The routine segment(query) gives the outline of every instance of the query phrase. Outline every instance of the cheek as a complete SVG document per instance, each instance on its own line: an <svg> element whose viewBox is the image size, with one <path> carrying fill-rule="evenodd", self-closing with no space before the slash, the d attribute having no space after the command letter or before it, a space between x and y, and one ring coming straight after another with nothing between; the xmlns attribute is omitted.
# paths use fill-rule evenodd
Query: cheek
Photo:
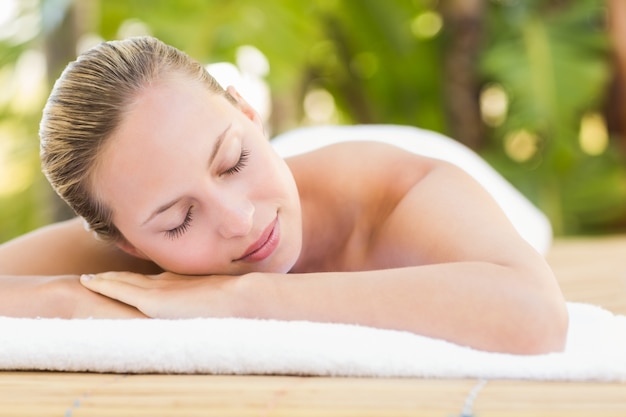
<svg viewBox="0 0 626 417"><path fill-rule="evenodd" d="M249 164L248 169L242 177L242 179L253 194L257 195L261 194L266 195L269 193L275 193L279 190L284 187L285 172L282 168L283 160L276 160L273 156L264 149L261 149L256 152L257 157L252 159Z"/></svg>
<svg viewBox="0 0 626 417"><path fill-rule="evenodd" d="M281 190L283 193L294 194L295 188L295 184L293 176L289 168L283 159L281 158L272 151L272 153L269 157L264 168L265 174L267 177L267 185L277 190Z"/></svg>
<svg viewBox="0 0 626 417"><path fill-rule="evenodd" d="M211 248L215 249L215 245L208 245L206 241L200 239L188 238L185 242L180 244L172 243L166 245L162 245L153 252L153 261L164 269L175 273L192 275L201 274L212 274L223 270L213 262L223 256L214 250L208 250Z"/></svg>

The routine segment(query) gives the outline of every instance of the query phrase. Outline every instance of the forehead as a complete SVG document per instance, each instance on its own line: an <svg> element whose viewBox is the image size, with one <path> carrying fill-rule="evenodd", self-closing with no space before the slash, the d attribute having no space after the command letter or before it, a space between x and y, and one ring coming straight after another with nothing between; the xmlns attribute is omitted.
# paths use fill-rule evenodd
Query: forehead
<svg viewBox="0 0 626 417"><path fill-rule="evenodd" d="M113 136L130 127L136 126L147 116L158 114L159 116L168 115L168 120L159 120L164 122L182 115L179 110L185 110L190 114L202 112L209 112L217 110L224 104L225 99L222 95L211 91L207 85L201 81L179 73L174 72L165 75L140 88L122 113L121 122Z"/></svg>
<svg viewBox="0 0 626 417"><path fill-rule="evenodd" d="M92 171L91 182L98 199L115 211L125 204L122 200L130 198L139 200L135 204L141 203L149 185L156 182L165 183L183 173L185 159L198 158L204 148L211 146L219 134L238 112L223 96L212 92L200 82L180 77L170 77L145 87L140 91L126 110L122 112L122 121L100 151L97 162Z"/></svg>
<svg viewBox="0 0 626 417"><path fill-rule="evenodd" d="M211 131L219 129L223 123L234 115L234 108L222 95L211 92L202 82L180 76L172 75L142 88L124 111L121 112L121 121L103 148L103 154L111 150L140 148L144 151L186 143L202 132L207 137L211 137Z"/></svg>

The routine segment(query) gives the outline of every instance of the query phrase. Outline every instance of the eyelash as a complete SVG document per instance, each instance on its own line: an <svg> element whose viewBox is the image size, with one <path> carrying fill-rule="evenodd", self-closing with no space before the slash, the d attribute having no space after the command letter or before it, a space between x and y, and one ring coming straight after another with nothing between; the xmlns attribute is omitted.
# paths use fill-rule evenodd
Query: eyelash
<svg viewBox="0 0 626 417"><path fill-rule="evenodd" d="M192 219L192 207L190 207L186 214L185 218L181 224L175 228L165 231L166 236L170 239L174 239L178 238L184 234L188 229L191 223ZM239 159L235 165L224 172L227 175L231 175L240 172L247 164L250 153L247 149L242 149Z"/></svg>
<svg viewBox="0 0 626 417"><path fill-rule="evenodd" d="M248 161L250 153L247 149L242 149L239 160L237 162L234 166L223 172L225 173L223 174L230 175L240 172L246 165Z"/></svg>
<svg viewBox="0 0 626 417"><path fill-rule="evenodd" d="M166 237L172 240L178 238L184 234L190 226L192 219L192 207L190 207L186 214L185 218L181 224L175 228L165 231Z"/></svg>

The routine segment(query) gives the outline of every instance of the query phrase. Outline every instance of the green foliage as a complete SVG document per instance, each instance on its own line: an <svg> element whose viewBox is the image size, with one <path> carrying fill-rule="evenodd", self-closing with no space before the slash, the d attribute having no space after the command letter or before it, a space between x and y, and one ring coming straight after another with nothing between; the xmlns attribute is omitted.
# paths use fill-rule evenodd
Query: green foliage
<svg viewBox="0 0 626 417"><path fill-rule="evenodd" d="M174 2L169 0L137 0L133 1L119 0L109 0L102 2L101 35L106 39L117 38L120 26L131 17L139 19L150 27L151 33L164 41L185 51L198 60L209 63L223 61L234 62L237 48L243 45L253 45L265 53L273 66L269 80L274 91L288 90L297 83L307 57L307 50L303 45L309 45L322 36L315 20L309 18L317 3L295 2L288 0L274 0L261 3L251 0L242 0L234 2L230 0L187 0Z"/></svg>
<svg viewBox="0 0 626 417"><path fill-rule="evenodd" d="M295 2L288 0L276 0L260 3L252 0L232 1L180 1L173 7L171 1L126 0L109 0L102 3L101 35L106 39L115 38L120 25L130 16L139 16L151 28L152 34L205 62L234 61L237 47L252 44L266 55L272 66L268 81L277 100L283 98L298 107L308 89L321 86L332 93L344 117L341 122L398 123L417 125L441 131L446 130L442 113L441 80L439 68L441 46L437 39L419 40L411 32L411 21L418 13L428 8L418 2L395 1L390 3L370 0ZM284 124L293 128L294 121Z"/></svg>
<svg viewBox="0 0 626 417"><path fill-rule="evenodd" d="M11 31L8 22L5 28L11 35L0 39L0 223L0 243L14 236L21 234L49 221L49 210L46 210L46 196L49 189L39 170L39 165L37 131L43 97L36 85L32 86L27 85L29 80L25 77L21 81L19 72L29 68L34 62L25 61L28 52L36 45L36 30L30 36L26 36L33 28ZM25 17L31 16L39 10L30 2L17 3L15 20L18 22Z"/></svg>
<svg viewBox="0 0 626 417"><path fill-rule="evenodd" d="M591 156L582 151L578 141L581 118L585 113L600 110L611 74L608 43L602 22L604 9L594 0L583 0L575 2L530 1L492 7L489 16L489 36L482 60L482 72L487 81L500 83L510 98L508 117L493 133L495 140L502 141L508 133L523 129L537 136L540 150L530 159L520 164L496 160L507 157L500 150L491 158L509 178L548 213L557 232L579 232L608 220L614 221L623 217L626 201L624 186L626 175L621 155L611 147L602 156Z"/></svg>
<svg viewBox="0 0 626 417"><path fill-rule="evenodd" d="M375 0L340 2L341 7L318 11L318 19L325 29L326 37L319 45L327 50L327 55L318 54L321 59L310 62L308 86L317 85L331 91L350 123L393 123L415 125L439 131L446 131L441 90L443 81L440 71L442 43L438 38L420 39L411 32L411 25L414 18L429 8L418 2L403 2L385 3Z"/></svg>
<svg viewBox="0 0 626 417"><path fill-rule="evenodd" d="M452 31L442 19L444 2L432 0L314 0L306 2L289 0L97 0L87 3L95 7L90 16L75 16L92 33L104 39L114 39L133 31L133 25L143 24L151 33L203 62L235 61L238 47L251 44L263 52L270 64L269 82L273 97L272 133L307 123L302 101L311 90L322 89L331 93L337 108L337 123L392 123L414 125L448 134L453 130L447 121L444 62ZM496 0L484 3L482 52L475 65L481 81L474 92L478 101L480 87L498 84L509 99L506 118L488 128L489 145L479 151L504 175L541 208L548 213L558 233L605 232L626 224L626 177L623 153L614 145L595 157L582 151L579 142L580 122L585 114L600 113L612 69L603 19L605 6L596 0ZM0 192L0 242L51 220L50 191L38 170L36 129L43 102L31 109L16 111L10 100L0 101L0 133L5 123L15 127L10 146L0 142L0 154L10 147L10 159L28 167L29 186L9 194ZM0 38L0 84L12 83L10 74L25 50L43 48L45 38L61 23L73 0L40 0L45 28L39 38L19 41ZM505 146L512 132L528 131L536 141L536 151L526 160L513 159ZM427 32L420 32L419 22L430 22Z"/></svg>

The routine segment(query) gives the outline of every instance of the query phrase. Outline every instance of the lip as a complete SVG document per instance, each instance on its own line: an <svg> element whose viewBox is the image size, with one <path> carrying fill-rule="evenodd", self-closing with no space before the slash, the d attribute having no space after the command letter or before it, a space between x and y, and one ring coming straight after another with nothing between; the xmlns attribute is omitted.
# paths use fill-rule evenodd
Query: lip
<svg viewBox="0 0 626 417"><path fill-rule="evenodd" d="M257 262L262 261L271 255L277 247L280 240L280 228L277 216L266 228L261 235L258 240L248 247L244 253L244 255L234 261Z"/></svg>

